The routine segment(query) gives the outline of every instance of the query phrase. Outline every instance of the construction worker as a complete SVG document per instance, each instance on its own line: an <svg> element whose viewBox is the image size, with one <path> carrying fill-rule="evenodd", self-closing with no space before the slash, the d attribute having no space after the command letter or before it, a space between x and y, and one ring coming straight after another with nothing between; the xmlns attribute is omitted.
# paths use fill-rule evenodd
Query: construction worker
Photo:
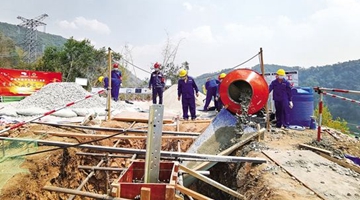
<svg viewBox="0 0 360 200"><path fill-rule="evenodd" d="M153 104L156 104L157 102L157 96L159 96L159 104L162 104L163 100L163 93L165 86L165 80L163 75L160 71L160 64L156 62L154 65L154 69L155 71L151 73L149 84L149 89L151 90L152 88L152 94Z"/></svg>
<svg viewBox="0 0 360 200"><path fill-rule="evenodd" d="M183 117L184 120L188 120L189 116L188 115L188 110L190 110L191 117L192 121L196 119L196 111L195 98L194 93L198 98L199 94L198 93L199 91L194 79L192 77L188 76L187 72L184 68L179 71L179 75L180 79L178 81L178 101L180 101L180 96L182 101Z"/></svg>
<svg viewBox="0 0 360 200"><path fill-rule="evenodd" d="M221 73L218 77L218 81L219 81L217 89L216 96L215 100L217 101L217 110L218 112L223 108L223 104L221 100L219 92L220 86L221 83L226 76L226 73Z"/></svg>
<svg viewBox="0 0 360 200"><path fill-rule="evenodd" d="M212 99L214 99L214 106L217 107L217 101L216 97L218 88L219 81L212 78L208 78L205 84L206 94L206 100L204 106L204 111L208 111L208 107Z"/></svg>
<svg viewBox="0 0 360 200"><path fill-rule="evenodd" d="M111 94L114 101L118 101L119 95L120 85L121 87L122 81L122 74L120 70L119 69L119 65L118 63L114 63L113 66L113 68L111 72L111 76L112 80L111 85Z"/></svg>
<svg viewBox="0 0 360 200"><path fill-rule="evenodd" d="M273 98L275 106L276 112L275 111L276 121L276 127L281 129L282 125L284 128L288 128L289 124L289 108L292 109L293 107L291 88L291 84L290 83L286 78L284 69L279 69L276 74L276 79L272 81L269 87L269 92L273 91Z"/></svg>

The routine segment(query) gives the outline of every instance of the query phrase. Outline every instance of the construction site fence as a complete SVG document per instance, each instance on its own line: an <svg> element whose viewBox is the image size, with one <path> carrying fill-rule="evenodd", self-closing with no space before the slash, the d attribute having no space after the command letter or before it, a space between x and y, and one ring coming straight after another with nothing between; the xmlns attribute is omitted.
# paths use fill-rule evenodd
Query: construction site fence
<svg viewBox="0 0 360 200"><path fill-rule="evenodd" d="M350 90L334 88L330 88L314 87L314 91L318 93L320 97L319 100L319 115L318 124L317 137L317 141L320 141L321 139L321 134L322 128L321 130L322 120L323 101L323 96L326 95L328 95L332 97L337 98L354 103L360 104L360 101L352 100L354 99L347 98L337 95L328 93L327 91L343 93L354 94L360 94L360 91Z"/></svg>

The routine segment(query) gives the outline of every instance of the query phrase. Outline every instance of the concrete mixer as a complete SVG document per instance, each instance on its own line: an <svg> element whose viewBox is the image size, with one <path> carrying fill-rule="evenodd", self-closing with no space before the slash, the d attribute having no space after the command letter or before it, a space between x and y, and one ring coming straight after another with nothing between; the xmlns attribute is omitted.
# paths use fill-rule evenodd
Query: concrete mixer
<svg viewBox="0 0 360 200"><path fill-rule="evenodd" d="M244 112L248 114L254 114L261 110L266 104L268 99L269 93L268 85L263 76L255 71L248 69L238 69L228 73L221 83L219 90L220 98L224 105L224 107L233 113L240 114Z"/></svg>
<svg viewBox="0 0 360 200"><path fill-rule="evenodd" d="M221 83L219 91L220 97L225 109L221 110L212 121L205 131L197 138L187 151L189 153L204 153L217 155L223 150L228 148L238 142L247 137L251 132L248 133L244 132L244 127L250 124L249 122L253 122L265 126L265 116L255 116L266 105L269 94L268 85L263 76L255 71L248 69L238 69L228 73ZM215 164L214 162L205 164L198 162L185 162L184 164L191 168L198 170L207 170ZM184 179L184 185L190 185L194 179L187 175ZM238 133L242 131L242 135Z"/></svg>

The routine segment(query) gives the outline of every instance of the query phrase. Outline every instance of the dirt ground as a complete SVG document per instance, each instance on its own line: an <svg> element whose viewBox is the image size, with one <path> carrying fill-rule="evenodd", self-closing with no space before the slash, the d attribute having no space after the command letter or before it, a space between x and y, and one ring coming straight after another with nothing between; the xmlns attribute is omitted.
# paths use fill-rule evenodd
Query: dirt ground
<svg viewBox="0 0 360 200"><path fill-rule="evenodd" d="M41 190L44 186L49 185L75 189L87 176L90 171L77 169L79 165L96 166L101 159L100 157L78 156L75 152L95 152L84 149L69 148L64 150L59 150L27 156L21 167L29 170L30 173L14 175L1 190L0 199L48 199L52 200L67 199L68 195ZM274 200L293 199L297 200L314 199L320 199L317 195L270 160L269 162L259 165L253 165L249 163L219 163L209 170L211 178L235 190L253 200ZM285 150L298 149L298 143L312 143L316 138L316 130L295 131L291 130L266 133L265 140L260 142L254 141L234 152L232 156L244 156L268 158L260 151L270 149ZM360 157L360 142L344 136L338 141L324 132L323 140L339 151ZM10 137L39 137L34 131L42 130L51 131L59 131L82 132L74 129L63 129L40 125L31 124L10 133ZM234 198L201 181L196 181L191 188L205 195L215 199L224 200ZM107 173L97 171L85 186L84 191L99 193L105 193ZM201 132L205 130L208 124L204 123L188 123L180 125L180 131ZM127 147L145 149L145 140L134 140L126 139L120 141L118 147ZM89 140L77 138L70 138L42 135L39 139L69 142L84 142ZM130 128L133 123L114 121L102 122L102 127ZM106 167L126 167L129 163L123 158L117 158L108 160ZM162 150L177 150L177 140L163 140ZM192 144L193 139L181 140L181 151L185 151ZM113 146L116 141L108 139L94 143L100 145ZM119 173L112 172L108 174L110 181L118 178ZM164 125L163 129L169 131L175 131L177 127ZM131 127L146 127L146 123L137 123ZM38 151L55 147L40 146ZM97 134L112 134L109 132L97 131ZM78 197L74 199L88 199Z"/></svg>
<svg viewBox="0 0 360 200"><path fill-rule="evenodd" d="M322 199L291 175L264 155L261 151L269 149L280 150L292 150L299 149L298 145L301 143L313 143L318 133L314 130L296 131L282 131L266 133L264 141L259 142L254 141L233 153L232 155L264 158L268 159L268 162L260 165L253 165L250 163L242 163L238 164L230 163L218 163L210 170L211 178L233 189L246 196L248 200L313 200ZM351 154L360 158L360 142L345 135L338 141L326 133L322 133L322 138L332 148L343 153ZM203 194L216 199L227 199L231 200L236 199L225 193L215 189L203 182L198 181L191 187Z"/></svg>
<svg viewBox="0 0 360 200"><path fill-rule="evenodd" d="M0 199L18 200L29 199L33 200L38 199L67 199L69 195L42 190L43 186L50 185L67 188L76 189L87 176L90 171L86 170L78 169L78 165L96 166L101 159L100 157L80 156L76 155L76 152L95 152L84 149L68 148L69 149L52 151L44 153L26 156L21 168L30 170L28 173L17 174L11 178L1 190ZM66 129L56 128L48 126L31 124L17 130L11 131L9 137L16 137L39 138L39 135L34 133L34 131L41 131L75 132L84 133L74 129ZM97 193L105 193L106 183L106 173L98 170L95 174L84 187L85 191ZM101 126L114 128L147 127L147 123L131 123L114 121L103 122ZM125 147L141 149L145 149L145 140L125 139L121 139L117 147ZM179 131L196 132L202 132L209 124L203 123L196 124L188 123L179 125ZM89 141L89 139L58 137L44 134L39 139L75 143ZM126 167L129 163L123 158L110 159L107 163L107 167ZM177 140L165 139L162 143L162 150L177 150ZM105 146L114 146L115 140L108 139L92 143ZM181 151L186 151L193 141L193 139L181 140ZM176 126L163 125L163 130L170 131L176 131ZM111 181L119 177L119 172L108 173ZM38 151L55 148L51 147L39 146ZM96 131L96 134L111 134L111 132ZM90 199L78 197L74 199Z"/></svg>

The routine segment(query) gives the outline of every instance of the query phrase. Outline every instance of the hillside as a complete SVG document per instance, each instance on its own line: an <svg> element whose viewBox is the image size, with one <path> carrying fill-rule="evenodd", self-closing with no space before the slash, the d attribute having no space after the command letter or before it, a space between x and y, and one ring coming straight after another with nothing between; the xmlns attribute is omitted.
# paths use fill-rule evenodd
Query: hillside
<svg viewBox="0 0 360 200"><path fill-rule="evenodd" d="M23 43L25 37L26 31L26 29L22 27L19 27L16 25L0 22L0 32L1 32L6 36L10 38L14 41L17 46L21 46ZM52 46L61 47L67 40L67 39L61 36L51 34L37 31L38 41L38 46L39 48Z"/></svg>
<svg viewBox="0 0 360 200"><path fill-rule="evenodd" d="M296 67L291 67L276 65L265 65L265 72L276 72L278 68L282 68L286 71L292 70L297 70L299 74L299 85L302 87L315 87L317 86L331 88L336 88L354 90L360 90L360 85L358 79L358 74L360 74L360 60L355 60L346 62L338 63L331 65L312 67L308 68ZM335 118L339 117L344 119L350 123L350 127L354 130L354 126L358 124L358 119L360 119L359 105L341 100L336 98L325 96L324 101L325 105L329 107L330 111ZM203 75L196 77L196 81L199 87L205 83L207 77L212 77L216 78L222 72L228 73L231 69L225 69L219 72L203 74ZM343 94L339 93L338 95L357 100L360 100L360 96L358 95ZM251 69L260 72L260 68L258 64ZM317 105L319 95L315 94L315 108Z"/></svg>

